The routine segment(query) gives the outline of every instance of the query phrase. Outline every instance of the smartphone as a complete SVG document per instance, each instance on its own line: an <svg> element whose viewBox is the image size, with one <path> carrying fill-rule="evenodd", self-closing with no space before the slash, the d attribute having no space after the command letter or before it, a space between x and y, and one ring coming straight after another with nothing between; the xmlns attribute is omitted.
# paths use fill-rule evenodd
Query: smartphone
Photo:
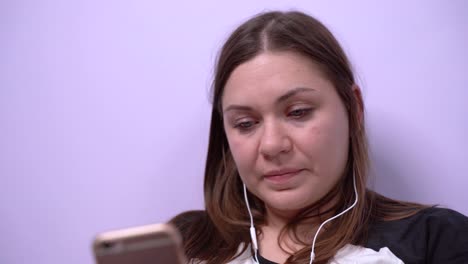
<svg viewBox="0 0 468 264"><path fill-rule="evenodd" d="M184 256L181 245L182 241L179 233L172 225L166 224L153 224L105 232L96 236L93 243L93 250L96 264L183 264L187 263Z"/></svg>

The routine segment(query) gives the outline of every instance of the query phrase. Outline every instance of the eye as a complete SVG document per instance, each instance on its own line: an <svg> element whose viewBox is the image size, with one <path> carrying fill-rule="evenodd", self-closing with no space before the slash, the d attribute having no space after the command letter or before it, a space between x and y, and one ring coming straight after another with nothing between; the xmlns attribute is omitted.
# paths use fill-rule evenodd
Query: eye
<svg viewBox="0 0 468 264"><path fill-rule="evenodd" d="M289 116L297 119L305 116L309 114L312 110L312 108L303 108L299 109L295 109L289 112L288 115Z"/></svg>
<svg viewBox="0 0 468 264"><path fill-rule="evenodd" d="M247 131L251 129L257 122L255 121L245 121L237 123L234 126L234 128L236 128L242 131Z"/></svg>

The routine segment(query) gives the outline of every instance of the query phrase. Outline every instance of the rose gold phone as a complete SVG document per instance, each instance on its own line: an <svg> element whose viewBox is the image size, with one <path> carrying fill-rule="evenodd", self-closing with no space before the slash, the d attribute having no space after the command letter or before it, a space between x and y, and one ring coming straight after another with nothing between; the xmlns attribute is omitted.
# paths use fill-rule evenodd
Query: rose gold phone
<svg viewBox="0 0 468 264"><path fill-rule="evenodd" d="M180 235L174 227L168 224L155 224L111 231L99 234L94 240L93 248L96 264L185 264L186 262L182 252Z"/></svg>

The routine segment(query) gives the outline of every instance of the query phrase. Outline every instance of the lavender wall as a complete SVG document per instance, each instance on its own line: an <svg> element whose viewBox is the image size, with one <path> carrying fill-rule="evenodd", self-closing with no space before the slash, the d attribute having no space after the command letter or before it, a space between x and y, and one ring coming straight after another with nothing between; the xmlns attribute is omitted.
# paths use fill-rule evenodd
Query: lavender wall
<svg viewBox="0 0 468 264"><path fill-rule="evenodd" d="M251 15L266 9L298 8L316 16L331 28L342 43L355 65L365 97L375 179L372 183L378 191L393 197L427 203L439 203L468 214L467 186L468 110L466 106L468 77L468 5L466 1L297 1L293 6L287 1L256 1L239 1L227 3L216 1L169 2L145 1L13 1L0 1L0 263L92 263L90 245L93 234L106 229L164 221L180 211L202 207L202 178L209 118L209 87L215 55L223 40L236 25Z"/></svg>

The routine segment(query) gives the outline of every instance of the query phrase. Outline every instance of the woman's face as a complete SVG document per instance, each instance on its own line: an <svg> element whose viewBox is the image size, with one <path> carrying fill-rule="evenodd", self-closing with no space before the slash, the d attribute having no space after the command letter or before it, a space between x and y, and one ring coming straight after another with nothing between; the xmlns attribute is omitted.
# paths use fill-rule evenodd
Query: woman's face
<svg viewBox="0 0 468 264"><path fill-rule="evenodd" d="M251 192L263 201L267 209L283 213L292 213L316 202L331 190L343 174L347 160L349 143L349 133L347 112L332 84L312 61L301 55L291 52L269 52L261 54L237 67L232 73L226 84L222 100L224 126L231 152L241 178Z"/></svg>

